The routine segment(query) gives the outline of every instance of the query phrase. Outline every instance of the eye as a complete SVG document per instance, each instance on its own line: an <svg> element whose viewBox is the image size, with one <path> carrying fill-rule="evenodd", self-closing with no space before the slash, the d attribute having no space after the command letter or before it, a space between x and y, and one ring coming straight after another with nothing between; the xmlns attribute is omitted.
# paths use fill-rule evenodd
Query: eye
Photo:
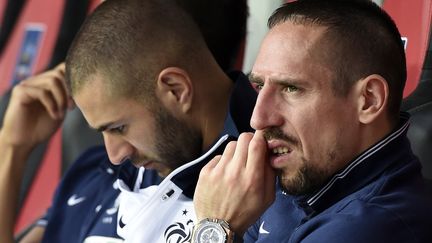
<svg viewBox="0 0 432 243"><path fill-rule="evenodd" d="M299 89L299 88L293 85L286 85L288 86L284 87L284 91L289 92L287 93L292 93L298 91Z"/></svg>
<svg viewBox="0 0 432 243"><path fill-rule="evenodd" d="M264 84L259 82L251 82L251 84L256 91L258 92L262 89Z"/></svg>
<svg viewBox="0 0 432 243"><path fill-rule="evenodd" d="M124 133L125 127L127 126L123 125L119 125L121 126L114 127L109 130L114 133L120 134Z"/></svg>

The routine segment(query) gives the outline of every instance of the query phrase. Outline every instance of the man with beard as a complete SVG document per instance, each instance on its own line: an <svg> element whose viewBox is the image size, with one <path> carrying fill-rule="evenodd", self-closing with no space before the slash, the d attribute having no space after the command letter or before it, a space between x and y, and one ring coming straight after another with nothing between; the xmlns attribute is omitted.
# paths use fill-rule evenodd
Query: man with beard
<svg viewBox="0 0 432 243"><path fill-rule="evenodd" d="M133 184L138 172L129 162L121 166L111 165L104 146L92 147L80 157L68 171L57 190L50 210L25 237L24 241L37 242L122 242L121 238L117 235L116 231L119 190L116 181L118 172L127 184ZM2 232L2 241L12 242L13 219L18 198L19 185L26 159L33 146L52 134L61 123L65 115L66 104L70 104L64 81L64 64L56 68L27 80L15 87L4 123L0 133L1 167L2 179L1 198ZM197 23L211 52L223 70L232 69L236 54L245 35L247 8L246 1L219 0L215 1L187 0L177 0L178 4L187 11ZM224 97L215 97L211 105L204 100L202 108L206 105L211 106L207 112L223 109L220 105L224 102L229 102L225 98L231 95L230 112L224 124L225 116L221 114L213 115L213 121L226 125L223 131L221 126L220 135L226 132L235 136L238 131L250 130L249 120L256 94L241 73L231 72L231 76L236 82L226 83L230 80L216 69L212 60L213 65L207 69L214 71L208 73L212 78L203 77L210 82L215 82L210 87L218 96L221 92L216 82L221 82L230 87ZM187 145L200 143L201 137L217 140L213 133L215 128L210 122L201 135L189 136L186 131L177 137L177 131L185 127L169 114L162 111L154 117L158 128L157 135L171 139L163 143L158 139L155 151L162 153L163 161L180 161L176 153L176 149ZM177 180L184 182L183 187L192 190L188 195L192 195L197 173L193 169L184 170L185 174L176 176ZM187 237L190 228L181 229L182 225L174 223L165 233L167 239ZM154 170L146 170L140 184L142 188L160 183L161 179ZM143 37L143 45L154 40L148 40L148 32L139 34L129 28L126 34L120 33L116 37L136 35L133 46ZM172 8L176 9L172 2L164 4L165 10L155 8L155 13L164 14ZM190 39L197 38L199 43L203 37L196 35L195 25ZM205 74L192 69L189 73L201 77ZM209 58L208 51L197 55L205 60ZM148 145L148 135L138 138ZM130 1L121 1L116 4L127 6ZM193 212L185 212L185 217L193 218ZM245 100L240 100L239 92L246 95ZM180 38L169 43L182 42L185 38ZM156 20L147 23L155 24L154 28L159 28ZM135 10L128 8L124 11L140 11L141 6ZM144 117L140 122L146 123L148 117ZM157 222L159 214L150 221ZM116 27L111 27L112 32L117 32ZM189 221L181 224L191 226ZM172 31L169 26L165 31ZM201 88L194 90L200 93ZM181 142L175 142L176 139L181 139ZM125 22L133 20L125 18ZM211 12L204 11L211 8ZM167 219L161 215L160 219ZM112 147L107 146L110 152ZM121 111L127 110L122 107Z"/></svg>
<svg viewBox="0 0 432 243"><path fill-rule="evenodd" d="M314 0L301 0L283 5L270 18L268 23L270 30L263 42L249 79L259 92L251 121L252 126L258 132L240 136L238 141L228 144L223 154L211 161L202 169L194 198L195 209L200 222L194 231L194 242L203 242L215 236L232 238L233 232L244 235L245 242L428 242L432 239L430 228L432 217L432 201L425 189L420 163L411 150L406 134L409 123L409 115L399 111L406 77L406 65L404 51L399 32L391 18L372 1ZM264 212L274 195L267 192L274 190L268 182L274 181L263 172L268 164L277 171L278 182L275 202ZM258 221L249 229L259 216Z"/></svg>
<svg viewBox="0 0 432 243"><path fill-rule="evenodd" d="M108 157L113 164L118 165L129 162L140 168L135 181L120 171L119 187L121 191L117 233L128 242L186 242L190 240L195 217L192 200L200 169L217 154L221 154L227 142L235 138L240 132L252 131L249 124L256 93L244 75L237 72L227 76L213 58L198 28L189 16L171 1L147 0L108 0L101 4L85 22L71 46L66 61L66 74L68 87L73 98L91 127L102 132ZM154 170L164 179L159 185L150 187Z"/></svg>

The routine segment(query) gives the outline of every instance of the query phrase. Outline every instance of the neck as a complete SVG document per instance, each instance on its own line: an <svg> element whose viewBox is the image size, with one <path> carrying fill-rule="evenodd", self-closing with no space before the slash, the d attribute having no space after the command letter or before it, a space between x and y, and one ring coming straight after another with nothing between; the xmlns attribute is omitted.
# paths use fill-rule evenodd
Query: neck
<svg viewBox="0 0 432 243"><path fill-rule="evenodd" d="M394 124L390 122L386 119L378 119L373 126L368 126L364 128L364 133L363 131L364 136L363 143L361 148L361 152L362 152L369 148L387 136L396 128L397 124Z"/></svg>
<svg viewBox="0 0 432 243"><path fill-rule="evenodd" d="M208 76L199 98L197 101L204 100L206 101L201 103L200 114L198 118L203 136L203 151L207 151L221 133L223 129L225 120L229 110L229 102L233 86L233 82L224 72L220 71L214 75Z"/></svg>

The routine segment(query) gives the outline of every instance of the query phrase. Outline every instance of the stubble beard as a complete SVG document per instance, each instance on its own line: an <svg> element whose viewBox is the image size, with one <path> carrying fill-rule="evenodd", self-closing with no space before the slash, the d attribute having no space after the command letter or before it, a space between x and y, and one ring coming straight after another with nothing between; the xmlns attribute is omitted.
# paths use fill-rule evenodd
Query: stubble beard
<svg viewBox="0 0 432 243"><path fill-rule="evenodd" d="M296 171L294 175L289 178L284 176L284 172L282 169L278 169L277 172L279 184L284 192L291 195L304 195L309 194L317 190L326 182L330 175L329 171L325 169L315 167L314 164L316 165L318 163L313 163L305 158L303 156L298 163L302 166ZM291 146L300 150L302 150L302 145L300 141L295 137L290 135L285 134L279 127L274 127L269 129L264 132L264 136L267 141L273 139L277 139L282 140L286 142ZM326 161L331 161L331 159L335 157L335 152L329 152Z"/></svg>
<svg viewBox="0 0 432 243"><path fill-rule="evenodd" d="M324 180L323 178L323 174L304 164L298 171L297 171L295 175L290 178L285 178L283 175L283 171L278 170L278 177L279 183L283 191L288 194L296 196L302 195L306 195L315 191L322 184Z"/></svg>
<svg viewBox="0 0 432 243"><path fill-rule="evenodd" d="M278 177L279 183L283 191L288 194L297 196L302 195L307 195L312 193L318 190L328 181L330 177L334 174L329 167L318 168L312 165L317 164L307 160L305 158L301 158L301 162L302 166L300 168L292 178L283 178L283 171L278 171ZM327 165L332 162L328 161L334 161L335 156L335 152L334 151L327 153L327 158L320 163L327 163Z"/></svg>
<svg viewBox="0 0 432 243"><path fill-rule="evenodd" d="M171 114L168 110L161 106L159 106L154 109L155 123L155 150L158 157L155 162L162 164L170 169L171 171L192 160L200 156L202 148L202 142L203 140L200 132L194 129L185 122L179 120Z"/></svg>

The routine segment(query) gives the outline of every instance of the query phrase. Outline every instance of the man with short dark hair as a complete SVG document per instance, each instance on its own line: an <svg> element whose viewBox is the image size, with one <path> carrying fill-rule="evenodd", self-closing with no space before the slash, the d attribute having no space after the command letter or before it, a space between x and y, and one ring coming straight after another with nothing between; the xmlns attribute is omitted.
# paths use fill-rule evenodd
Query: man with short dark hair
<svg viewBox="0 0 432 243"><path fill-rule="evenodd" d="M128 242L182 242L190 240L195 217L192 200L200 169L216 154L220 154L226 143L242 132L252 131L249 124L256 93L244 75L237 72L226 75L212 56L196 24L185 12L172 1L146 0L109 0L100 5L85 22L72 44L66 60L66 71L67 83L71 94L90 126L102 132L109 159L114 164L119 165L129 161L140 169L135 181L120 176L119 187L121 191L117 233ZM163 180L159 185L143 184L155 170Z"/></svg>
<svg viewBox="0 0 432 243"><path fill-rule="evenodd" d="M119 242L123 240L116 233L119 190L116 181L119 174L127 185L132 186L138 177L136 168L128 162L121 166L111 165L104 146L92 147L81 155L66 174L57 190L51 207L46 216L39 221L25 239L34 242L50 242ZM227 131L234 136L238 131L250 130L249 119L256 94L250 86L243 75L231 71L230 77L237 81L233 82L217 67L218 63L224 70L233 69L233 61L236 57L241 43L245 36L247 9L246 0L237 1L227 0L210 1L192 0L176 0L197 22L204 36L205 45L195 26L186 15L187 25L182 27L190 28L194 36L188 37L193 43L187 43L191 49L185 51L181 58L172 61L174 66L187 62L187 56L197 56L197 62L212 62L212 67L202 68L213 70L208 76L200 72L200 76L193 76L193 81L197 82L202 79L212 85L207 87L219 95L219 86L224 84L227 88L223 96L214 98L216 105L207 109L212 112L212 120L199 132L213 139L222 134L210 134L214 122L227 125L224 130L219 126L220 132ZM13 158L2 156L1 171L6 173L1 193L6 204L1 203L1 210L6 210L2 222L7 222L10 226L3 225L2 232L7 232L8 236L2 234L2 240L12 242L12 228L16 203L19 185L26 159L34 144L41 143L40 136L45 139L52 134L64 118L68 95L64 82L64 65L25 81L15 88L7 114L5 123L0 132L0 154L21 155ZM168 132L171 139L163 143L159 140L154 146L161 148L161 156L166 156L165 161L181 161L180 156L175 149L183 147L188 148L188 143L176 136L178 131L185 127L173 120L170 112L156 112L158 132ZM135 42L130 43L133 47L138 42L151 43L152 32L136 33L141 27L127 26L120 32L121 37L135 37ZM161 179L154 170L146 170L139 187L146 187L160 183ZM177 176L178 180L184 179L192 185L184 185L191 190L188 195L193 195L193 188L198 173L193 171L191 175ZM216 63L206 50L204 54L195 54L194 38L198 38L202 50L208 48L216 57ZM171 8L177 9L172 0L165 3L166 9L158 10L161 18L169 14ZM170 46L181 45L184 38L169 40L171 44L163 47L161 52L167 52ZM181 137L194 144L199 144L201 139L186 133ZM166 234L167 240L182 236L177 228L171 228L172 232ZM128 64L132 57L148 55L155 50L150 49L144 53L133 52L124 64ZM226 118L224 113L216 114L216 110L225 108L232 111ZM229 108L220 106L223 102L228 103L227 97L232 98ZM128 1L118 1L128 11L134 10L127 7ZM145 88L141 91L136 88L135 94L147 91L151 96L152 91ZM249 94L244 101L239 97L238 92ZM143 19L144 10L134 17ZM124 106L119 111L127 111L131 106ZM249 109L242 103L252 101ZM174 138L185 143L178 143L174 147ZM201 155L201 149L195 146L196 153ZM182 72L195 75L199 72L189 71ZM188 211L187 216L193 219L193 213ZM143 136L139 140L150 141L147 137ZM112 20L121 22L118 15ZM139 122L145 125L146 116ZM20 138L11 142L10 137ZM204 7L214 10L208 13ZM149 97L138 94L144 100ZM163 26L170 31L172 26ZM143 100L143 107L149 105ZM202 107L209 103L201 102ZM183 21L175 16L170 18L176 17L176 21ZM124 21L131 21L128 16ZM134 92L127 92L131 97ZM185 152L186 158L191 155ZM139 74L132 71L133 76ZM99 41L97 38L89 41ZM199 96L199 92L192 97ZM163 27L154 26L155 29Z"/></svg>
<svg viewBox="0 0 432 243"><path fill-rule="evenodd" d="M349 1L337 0L322 1L316 0L301 0L283 5L269 19L270 30L263 42L249 79L259 92L250 125L258 132L240 136L238 141L228 145L223 155L212 160L202 169L194 198L195 208L200 223L195 229L195 242L205 242L206 237L230 235L235 232L241 236L245 231L244 242L430 242L432 238L430 228L432 217L432 200L426 192L419 161L412 152L406 134L409 123L409 114L399 112L406 75L405 57L400 35L393 21L380 7L370 1L353 0ZM275 201L265 212L266 207L274 198L272 184L273 179L264 172L267 165L271 165L277 172L277 188ZM258 218L257 222L247 230Z"/></svg>

